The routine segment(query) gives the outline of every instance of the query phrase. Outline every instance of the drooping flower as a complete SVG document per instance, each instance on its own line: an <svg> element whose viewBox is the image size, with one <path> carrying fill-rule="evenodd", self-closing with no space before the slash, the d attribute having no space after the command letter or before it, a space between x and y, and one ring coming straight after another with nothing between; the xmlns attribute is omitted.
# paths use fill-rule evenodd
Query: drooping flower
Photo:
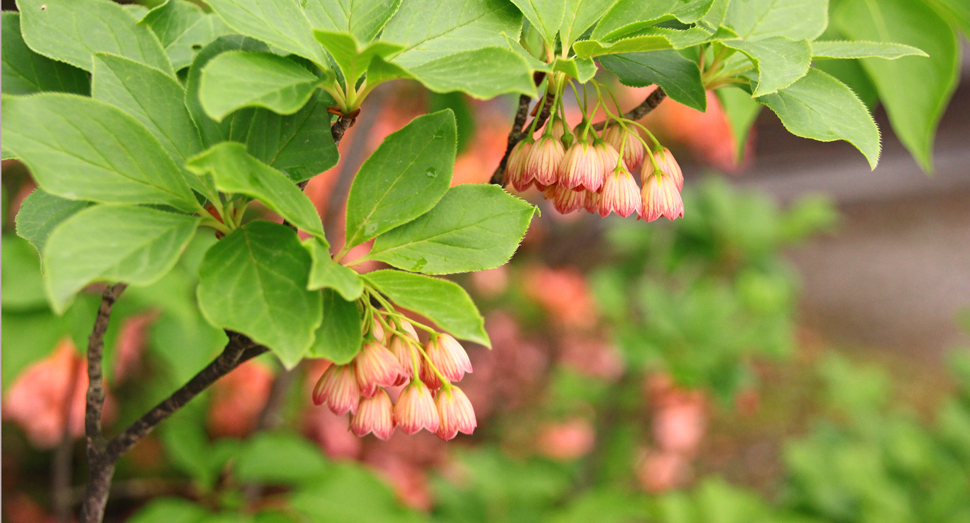
<svg viewBox="0 0 970 523"><path fill-rule="evenodd" d="M356 413L360 397L360 389L352 365L331 365L323 374L317 383L313 391L312 400L315 405L326 405L335 414L340 415L348 412Z"/></svg>
<svg viewBox="0 0 970 523"><path fill-rule="evenodd" d="M458 341L448 333L447 334L433 335L426 346L426 351L433 364L446 379L453 382L460 381L466 373L472 373L472 365L466 352Z"/></svg>
<svg viewBox="0 0 970 523"><path fill-rule="evenodd" d="M397 425L407 434L411 435L423 429L433 432L438 430L440 423L439 415L434 400L428 387L421 380L412 380L410 384L403 390L394 408L394 418Z"/></svg>
<svg viewBox="0 0 970 523"><path fill-rule="evenodd" d="M392 334L387 345L388 350L393 354L402 367L403 372L396 383L396 385L401 385L413 377L414 371L414 359L412 345L404 336L396 334ZM405 336L417 341L418 339L416 331L410 322L403 320L400 323L400 329L406 332Z"/></svg>
<svg viewBox="0 0 970 523"><path fill-rule="evenodd" d="M649 222L664 216L671 220L682 217L684 213L684 207L680 192L674 179L660 171L655 171L646 178L642 191L643 208L640 217Z"/></svg>
<svg viewBox="0 0 970 523"><path fill-rule="evenodd" d="M605 137L605 141L618 151L623 150L623 160L626 162L628 169L633 170L642 164L645 156L645 149L642 143L635 134L635 132L614 124L608 128Z"/></svg>
<svg viewBox="0 0 970 523"><path fill-rule="evenodd" d="M573 189L580 190L584 188L588 190L597 191L601 187L603 179L602 173L603 171L602 158L592 144L583 140L577 140L566 152L560 166L560 172L559 185L567 189Z"/></svg>
<svg viewBox="0 0 970 523"><path fill-rule="evenodd" d="M640 210L642 206L640 190L632 176L624 165L615 169L608 175L604 184L600 201L599 214L604 217L613 212L622 217L626 217Z"/></svg>
<svg viewBox="0 0 970 523"><path fill-rule="evenodd" d="M454 386L449 386L439 391L435 399L440 420L437 435L445 440L451 440L460 432L466 434L472 434L477 425L477 421L473 407L467 397L462 390Z"/></svg>
<svg viewBox="0 0 970 523"><path fill-rule="evenodd" d="M584 201L583 206L586 211L591 214L595 214L598 213L600 205L601 195L600 193L591 191L584 191Z"/></svg>
<svg viewBox="0 0 970 523"><path fill-rule="evenodd" d="M534 141L530 138L525 138L513 147L507 162L506 167L507 183L512 185L516 191L522 192L528 189L532 185L533 177L527 172L526 167Z"/></svg>
<svg viewBox="0 0 970 523"><path fill-rule="evenodd" d="M540 189L558 183L560 165L565 153L562 143L549 133L542 136L531 148L526 165L526 173Z"/></svg>
<svg viewBox="0 0 970 523"><path fill-rule="evenodd" d="M655 152L653 152L661 171L666 175L672 178L676 185L679 192L683 189L684 179L682 170L672 153L665 147ZM641 174L645 186L646 184L645 177L650 174L646 169Z"/></svg>
<svg viewBox="0 0 970 523"><path fill-rule="evenodd" d="M355 373L361 391L361 395L367 398L373 397L381 387L389 387L394 386L405 372L398 360L387 348L374 341L367 341L360 352L353 360Z"/></svg>
<svg viewBox="0 0 970 523"><path fill-rule="evenodd" d="M574 190L566 188L561 185L557 185L555 191L553 202L556 209L563 214L567 214L584 207L586 196L586 191L582 190Z"/></svg>
<svg viewBox="0 0 970 523"><path fill-rule="evenodd" d="M360 401L357 413L352 416L350 422L350 430L359 437L372 433L381 440L387 440L393 433L395 426L392 403L386 391L380 389L372 398L365 398Z"/></svg>
<svg viewBox="0 0 970 523"><path fill-rule="evenodd" d="M621 165L621 160L618 151L611 145L600 139L596 139L594 142L594 146L601 158L601 162L603 170L604 182L606 176L610 174L616 168Z"/></svg>

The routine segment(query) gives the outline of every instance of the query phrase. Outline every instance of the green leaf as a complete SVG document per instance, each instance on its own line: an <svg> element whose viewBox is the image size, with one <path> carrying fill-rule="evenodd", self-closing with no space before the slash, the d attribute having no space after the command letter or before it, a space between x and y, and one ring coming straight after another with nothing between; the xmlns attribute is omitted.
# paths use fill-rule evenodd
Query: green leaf
<svg viewBox="0 0 970 523"><path fill-rule="evenodd" d="M363 283L358 273L347 267L333 261L330 255L327 243L319 238L311 238L304 241L304 245L310 253L313 261L307 288L313 290L324 288L331 288L337 290L345 300L357 300L363 292Z"/></svg>
<svg viewBox="0 0 970 523"><path fill-rule="evenodd" d="M368 257L386 262L401 269L429 274L443 274L491 269L507 263L520 243L536 210L533 206L496 186L474 184L452 187L432 210L412 221L378 236Z"/></svg>
<svg viewBox="0 0 970 523"><path fill-rule="evenodd" d="M90 90L89 80L84 71L68 64L50 59L34 52L25 44L21 35L19 13L4 11L2 15L2 73L2 93L7 94L30 94L46 91L65 92L86 95Z"/></svg>
<svg viewBox="0 0 970 523"><path fill-rule="evenodd" d="M217 38L231 31L217 15L204 13L200 7L193 3L183 0L166 0L146 14L139 23L152 29L162 44L175 70L180 70L190 65L200 50Z"/></svg>
<svg viewBox="0 0 970 523"><path fill-rule="evenodd" d="M62 319L47 310L25 313L15 313L4 310L2 314L2 333L0 339L3 349L0 353L0 369L2 369L2 386L4 390L8 389L23 370L31 364L49 355L65 333Z"/></svg>
<svg viewBox="0 0 970 523"><path fill-rule="evenodd" d="M592 34L593 40L607 40L619 37L655 24L659 22L676 18L685 23L694 23L711 8L712 0L654 0L650 1L636 0L619 0L600 21L595 28Z"/></svg>
<svg viewBox="0 0 970 523"><path fill-rule="evenodd" d="M255 38L285 51L301 56L321 65L329 63L322 48L313 37L311 25L301 6L300 0L209 0L208 3L227 25L241 34Z"/></svg>
<svg viewBox="0 0 970 523"><path fill-rule="evenodd" d="M432 91L441 93L459 91L480 99L488 99L504 93L519 93L535 96L536 92L532 74L533 69L524 58L506 46L485 48L460 52L406 68L409 76L419 81Z"/></svg>
<svg viewBox="0 0 970 523"><path fill-rule="evenodd" d="M348 196L346 225L347 246L352 247L408 222L429 211L447 191L450 184L456 153L456 124L452 112L445 110L416 118L403 128L387 137L374 153L366 160L355 177Z"/></svg>
<svg viewBox="0 0 970 523"><path fill-rule="evenodd" d="M665 49L672 49L672 44L665 36L659 35L645 35L643 36L637 36L606 43L595 40L588 40L575 43L573 47L578 56L583 57L593 57L603 55L636 52L641 52Z"/></svg>
<svg viewBox="0 0 970 523"><path fill-rule="evenodd" d="M557 57L552 65L553 71L563 72L582 83L588 82L595 74L597 70L595 64L592 59L586 58L567 58Z"/></svg>
<svg viewBox="0 0 970 523"><path fill-rule="evenodd" d="M198 210L198 204L182 173L155 137L135 119L113 106L88 98L67 94L45 93L26 97L3 96L2 128L4 147L16 153L30 169L37 183L48 192L65 198L111 203L150 203L168 205L191 212Z"/></svg>
<svg viewBox="0 0 970 523"><path fill-rule="evenodd" d="M125 57L156 68L173 77L175 73L171 63L155 34L146 27L138 25L135 19L121 6L106 0L18 0L24 41L36 52L53 59L65 62L90 72L93 67L93 54L98 53L109 53Z"/></svg>
<svg viewBox="0 0 970 523"><path fill-rule="evenodd" d="M828 23L828 0L740 0L729 2L725 23L736 31L740 37L746 40L753 40L774 37L786 37L793 40L814 40L824 32Z"/></svg>
<svg viewBox="0 0 970 523"><path fill-rule="evenodd" d="M296 483L321 474L326 469L326 464L319 449L308 441L296 435L264 432L253 436L241 450L235 460L235 472L240 481L256 483Z"/></svg>
<svg viewBox="0 0 970 523"><path fill-rule="evenodd" d="M40 261L37 253L27 240L5 233L2 237L2 275L0 281L2 285L2 307L4 311L47 309L47 302L40 270Z"/></svg>
<svg viewBox="0 0 970 523"><path fill-rule="evenodd" d="M307 290L307 276L311 267L311 257L301 245L297 233L287 227L264 221L254 221L235 231L214 245L206 254L199 269L200 283L197 292L200 309L211 325L240 332L273 350L287 368L295 366L309 349L314 339L314 334L321 321L321 292Z"/></svg>
<svg viewBox="0 0 970 523"><path fill-rule="evenodd" d="M600 57L599 62L607 69L615 74L622 84L633 87L643 87L654 84L660 86L669 97L678 102L703 112L707 107L707 98L697 63L686 58L675 50L661 50L651 52L618 54Z"/></svg>
<svg viewBox="0 0 970 523"><path fill-rule="evenodd" d="M863 59L861 63L876 87L896 134L925 171L932 171L932 153L935 130L957 84L959 76L959 41L945 20L922 2L905 0L885 0L873 1L847 0L841 3L834 16L841 32L853 40L867 40L883 42L896 42L916 47L926 52L931 58L906 57L895 60Z"/></svg>
<svg viewBox="0 0 970 523"><path fill-rule="evenodd" d="M508 48L524 59L533 71L540 71L547 72L551 71L550 64L543 62L537 58L530 52L517 40L506 35L506 43Z"/></svg>
<svg viewBox="0 0 970 523"><path fill-rule="evenodd" d="M927 0L941 15L944 19L948 21L957 29L961 30L966 38L970 38L970 4L962 0Z"/></svg>
<svg viewBox="0 0 970 523"><path fill-rule="evenodd" d="M199 87L199 98L206 113L217 121L221 121L229 114L243 107L263 107L280 114L293 114L306 104L315 91L320 79L303 66L289 59L270 53L260 53L237 51L223 52L210 60L202 70Z"/></svg>
<svg viewBox="0 0 970 523"><path fill-rule="evenodd" d="M209 513L202 506L180 498L154 498L129 519L129 523L197 523Z"/></svg>
<svg viewBox="0 0 970 523"><path fill-rule="evenodd" d="M323 307L323 317L322 322L316 333L314 342L307 357L326 358L337 364L347 364L356 356L362 345L362 335L361 314L356 302L343 299L334 289L324 289L322 293Z"/></svg>
<svg viewBox="0 0 970 523"><path fill-rule="evenodd" d="M349 33L318 30L314 30L314 36L329 52L342 71L346 83L355 85L360 76L367 70L371 62L375 57L386 58L400 51L402 46L385 42L373 42L361 49L355 37Z"/></svg>
<svg viewBox="0 0 970 523"><path fill-rule="evenodd" d="M817 41L812 43L813 59L847 59L870 58L896 59L906 56L915 56L929 57L926 53L917 48L901 44L882 42L852 41Z"/></svg>
<svg viewBox="0 0 970 523"><path fill-rule="evenodd" d="M380 40L403 45L405 50L392 61L400 66L409 69L417 65L460 52L492 46L506 47L504 34L518 35L521 28L521 15L514 5L505 0L479 0L471 2L462 0L410 0L403 3L398 11L384 29Z"/></svg>
<svg viewBox="0 0 970 523"><path fill-rule="evenodd" d="M752 61L758 74L758 81L753 96L757 97L775 92L790 85L807 74L812 58L812 45L806 40L792 40L782 37L771 37L756 41L734 40L726 40L721 42L724 46L741 51L745 55Z"/></svg>
<svg viewBox="0 0 970 523"><path fill-rule="evenodd" d="M565 9L560 31L560 37L563 49L569 49L572 44L610 10L618 0L565 0Z"/></svg>
<svg viewBox="0 0 970 523"><path fill-rule="evenodd" d="M735 88L724 88L715 91L730 125L735 147L734 157L735 163L739 163L743 160L750 131L756 120L763 106L743 90Z"/></svg>
<svg viewBox="0 0 970 523"><path fill-rule="evenodd" d="M306 0L302 3L306 14L314 28L337 32L345 32L354 36L358 42L366 44L373 40L399 8L402 0Z"/></svg>
<svg viewBox="0 0 970 523"><path fill-rule="evenodd" d="M390 523L420 523L427 520L427 516L422 517L402 507L400 502L386 481L379 478L366 466L352 462L334 462L330 467L332 471L318 481L307 484L293 493L289 504L296 513L302 515L301 521L337 523L371 522Z"/></svg>
<svg viewBox="0 0 970 523"><path fill-rule="evenodd" d="M43 261L47 293L55 312L62 313L75 294L89 284L100 281L114 282L121 281L134 285L149 285L171 270L194 234L201 218L167 212L144 207L112 206L95 206L79 212L56 227L51 234L43 253Z"/></svg>
<svg viewBox="0 0 970 523"><path fill-rule="evenodd" d="M463 339L491 347L491 343L484 329L484 321L468 294L457 284L443 279L393 270L381 270L362 275L363 278L397 305L426 317L457 338Z"/></svg>
<svg viewBox="0 0 970 523"><path fill-rule="evenodd" d="M817 69L811 69L807 75L789 87L756 99L774 111L788 130L797 136L825 142L839 140L844 140L852 144L865 155L873 170L878 162L881 148L879 131L866 107L848 87L829 75Z"/></svg>
<svg viewBox="0 0 970 523"><path fill-rule="evenodd" d="M247 153L245 145L233 142L224 142L189 160L186 165L191 171L199 175L211 174L218 189L225 192L242 194L258 199L275 212L301 229L321 238L324 234L320 218L313 204L299 188L285 175L261 162Z"/></svg>
<svg viewBox="0 0 970 523"><path fill-rule="evenodd" d="M511 0L529 21L540 33L548 46L554 47L556 40L556 36L563 19L565 4L564 0Z"/></svg>
<svg viewBox="0 0 970 523"><path fill-rule="evenodd" d="M178 166L202 150L201 139L184 103L185 93L182 87L177 81L155 69L127 59L112 55L96 54L93 69L92 97L117 107L132 116L149 130L159 141Z"/></svg>
<svg viewBox="0 0 970 523"><path fill-rule="evenodd" d="M90 205L90 202L65 199L48 193L41 188L37 188L23 200L16 218L16 227L18 235L28 240L39 253L43 253L46 242L53 229L62 222Z"/></svg>

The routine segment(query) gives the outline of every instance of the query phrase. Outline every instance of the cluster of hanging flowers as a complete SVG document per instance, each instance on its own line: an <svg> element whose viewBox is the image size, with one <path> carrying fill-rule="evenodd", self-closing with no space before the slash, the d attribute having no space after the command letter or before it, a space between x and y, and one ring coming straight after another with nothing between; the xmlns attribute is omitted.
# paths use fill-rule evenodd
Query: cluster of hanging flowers
<svg viewBox="0 0 970 523"><path fill-rule="evenodd" d="M641 124L606 113L615 120L598 133L585 114L581 123L571 130L564 124L558 92L554 103L553 114L539 140L533 139L534 129L512 149L507 164L507 183L521 193L534 185L546 198L552 200L556 209L564 214L584 209L589 213L607 217L611 212L626 218L634 213L646 221L653 221L663 216L673 220L683 216L684 209L681 194L684 179L681 168L669 150L663 146L644 128L654 144L650 155L646 154L648 147L635 127ZM641 166L640 187L631 173Z"/></svg>
<svg viewBox="0 0 970 523"><path fill-rule="evenodd" d="M471 435L477 425L474 409L463 391L452 384L473 370L464 348L450 335L431 331L428 342L422 345L412 324L404 319L389 317L387 330L376 321L372 321L361 351L349 364L329 366L315 386L312 396L313 404L326 406L337 415L350 413L350 430L359 437L371 433L384 441L398 428L410 435L424 429L446 440L452 439L460 432ZM403 386L394 404L386 389Z"/></svg>

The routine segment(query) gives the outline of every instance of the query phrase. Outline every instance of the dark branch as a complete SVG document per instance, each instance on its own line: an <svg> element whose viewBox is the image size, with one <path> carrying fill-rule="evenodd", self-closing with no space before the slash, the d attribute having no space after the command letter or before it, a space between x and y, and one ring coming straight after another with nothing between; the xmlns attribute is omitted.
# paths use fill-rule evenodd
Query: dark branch
<svg viewBox="0 0 970 523"><path fill-rule="evenodd" d="M89 337L87 356L87 370L89 381L86 397L85 432L89 450L92 446L98 450L103 450L104 440L102 432L101 419L105 395L102 366L104 338L108 326L113 305L128 285L119 283L108 287L103 291L101 303L96 317L92 333Z"/></svg>

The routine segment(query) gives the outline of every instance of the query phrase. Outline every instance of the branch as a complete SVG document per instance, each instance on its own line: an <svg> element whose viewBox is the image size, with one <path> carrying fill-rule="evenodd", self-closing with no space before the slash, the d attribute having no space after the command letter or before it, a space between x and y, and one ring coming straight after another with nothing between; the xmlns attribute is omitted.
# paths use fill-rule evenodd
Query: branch
<svg viewBox="0 0 970 523"><path fill-rule="evenodd" d="M87 370L89 381L86 397L85 432L89 451L93 447L100 451L104 446L104 440L102 432L101 419L105 395L102 366L104 341L104 336L108 326L113 305L118 298L124 291L127 285L123 283L117 283L106 288L102 294L102 299L88 343L87 356Z"/></svg>

